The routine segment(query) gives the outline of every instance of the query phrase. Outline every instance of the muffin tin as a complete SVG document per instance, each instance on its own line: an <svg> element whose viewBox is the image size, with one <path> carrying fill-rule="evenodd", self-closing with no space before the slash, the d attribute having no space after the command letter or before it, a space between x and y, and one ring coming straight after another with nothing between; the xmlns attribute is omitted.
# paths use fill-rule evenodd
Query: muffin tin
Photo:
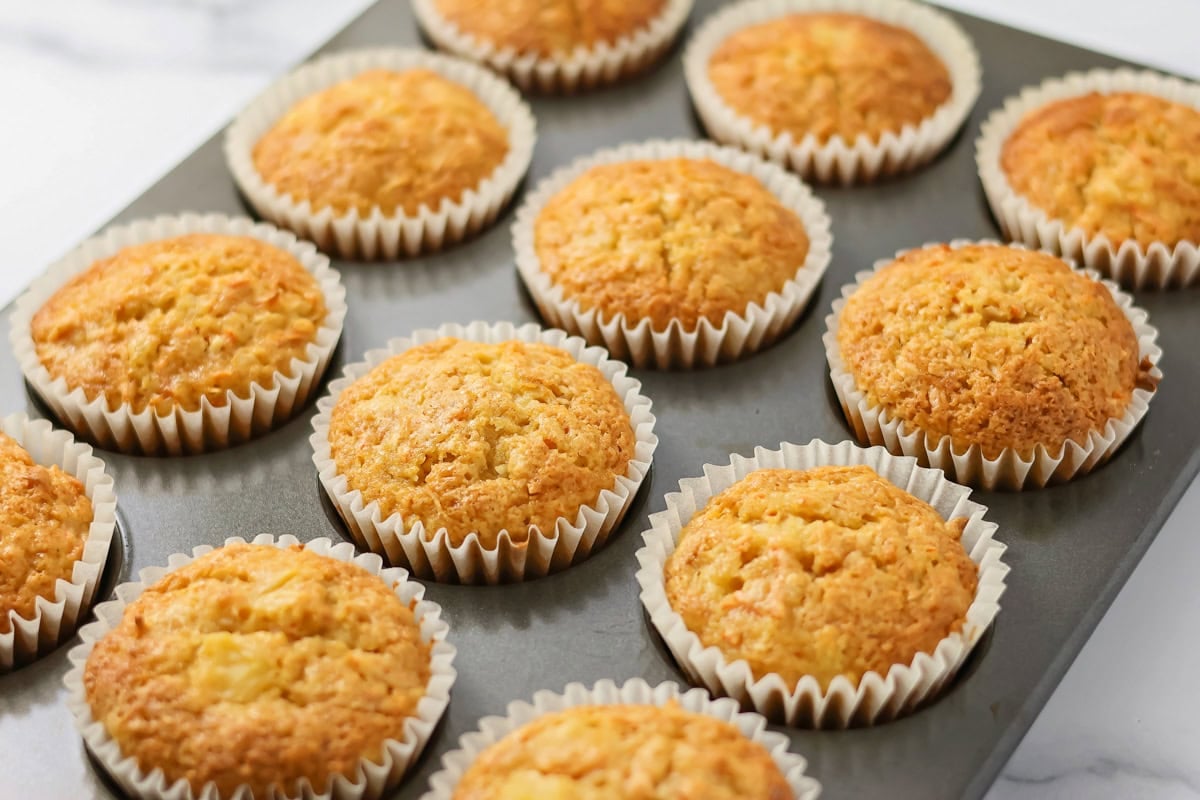
<svg viewBox="0 0 1200 800"><path fill-rule="evenodd" d="M485 715L503 714L508 703L575 682L685 680L645 618L634 577L641 532L683 475L781 441L842 440L851 436L829 382L821 338L825 316L840 287L880 257L930 241L998 236L976 174L973 144L985 115L1022 88L1072 69L1118 65L1112 59L967 17L956 16L981 51L984 90L963 131L940 157L911 175L861 188L817 187L833 219L833 261L808 310L777 345L735 364L693 372L632 371L653 401L660 444L651 473L621 527L598 553L564 573L516 585L488 587L429 585L427 596L445 609L459 673L447 717L415 771L392 796L401 800L420 798L446 752ZM781 728L830 797L977 797L983 795L1200 467L1200 427L1193 418L1199 393L1200 289L1135 294L1160 332L1165 377L1150 414L1110 464L1071 484L1022 494L975 492L971 497L988 507L1012 569L997 622L944 696L905 719L871 728L829 733ZM101 594L176 553L238 535L291 533L304 540L348 536L320 489L310 457L312 404L274 432L228 451L177 459L137 458L102 452L119 490L119 538ZM483 236L440 253L401 263L333 262L342 274L350 309L328 378L390 338L449 322L538 320L512 263L510 209ZM64 703L65 647L32 665L0 679L0 744L7 766L0 795L15 797L120 797L88 759ZM580 156L629 141L703 135L689 104L678 46L663 65L620 87L574 97L533 97L540 136L526 188ZM188 210L247 213L224 161L219 136L208 142L118 216L121 221ZM329 42L325 49L421 43L408 0L382 0ZM29 393L9 348L0 348L0 394L5 410L49 414ZM686 35L721 3L699 0Z"/></svg>

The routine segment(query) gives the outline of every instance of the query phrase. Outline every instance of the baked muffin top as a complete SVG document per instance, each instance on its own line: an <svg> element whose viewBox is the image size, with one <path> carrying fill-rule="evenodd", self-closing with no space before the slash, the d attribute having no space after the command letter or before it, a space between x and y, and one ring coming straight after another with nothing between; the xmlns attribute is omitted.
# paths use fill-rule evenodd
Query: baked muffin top
<svg viewBox="0 0 1200 800"><path fill-rule="evenodd" d="M238 785L249 784L255 797L266 797L273 786L293 797L298 779L308 778L319 792L336 774L352 775L361 758L380 759L386 739L404 739L404 719L414 716L430 677L431 646L422 642L415 615L382 580L359 567L301 549L234 544L216 550L165 576L127 607L120 623L97 642L86 663L83 684L94 717L145 772L161 767L169 783L182 778L198 793L207 781L215 782L223 798L231 796Z"/></svg>
<svg viewBox="0 0 1200 800"><path fill-rule="evenodd" d="M1028 114L1004 143L1000 162L1012 189L1050 216L1092 234L1103 234L1116 244L1133 239L1145 248L1157 240L1172 246L1184 240L1200 243L1200 109L1139 93L1090 94L1051 103Z"/></svg>
<svg viewBox="0 0 1200 800"><path fill-rule="evenodd" d="M227 390L242 398L249 395L252 382L271 387L276 373L290 374L292 359L304 359L328 313L319 283L290 253L254 238L211 234L193 234L127 247L70 279L32 318L31 331L38 357L53 379L64 378L70 391L81 387L89 401L104 395L111 410L127 402L136 414L149 407L162 416L177 408L198 411L203 397L215 406L225 406Z"/></svg>
<svg viewBox="0 0 1200 800"><path fill-rule="evenodd" d="M1088 433L1123 415L1137 386L1150 387L1147 365L1139 364L1139 345L1132 325L1104 285L1074 271L1053 255L998 245L972 245L956 249L941 244L909 252L868 279L850 296L840 317L837 338L845 366L872 405L885 407L890 415L937 438L948 435L958 451L978 444L989 459L1012 447L1026 459L1040 443L1054 453L1067 440L1084 441Z"/></svg>
<svg viewBox="0 0 1200 800"><path fill-rule="evenodd" d="M56 466L44 467L35 463L27 451L13 439L0 431L0 634L10 633L12 627L8 616L11 610L27 620L34 616L38 596L53 601L57 579L72 581L75 563L81 559L94 512L82 483Z"/></svg>
<svg viewBox="0 0 1200 800"><path fill-rule="evenodd" d="M649 26L664 10L667 0L640 0L636 3L625 0L435 0L435 6L440 15L465 33L493 45L498 49L509 48L520 54L532 53L542 57L567 56L578 47L591 48L603 43L612 44Z"/></svg>
<svg viewBox="0 0 1200 800"><path fill-rule="evenodd" d="M466 771L453 794L454 800L677 800L792 800L792 790L765 748L742 735L734 725L707 716L684 711L674 703L663 707L636 705L584 706L544 715L517 729L486 749Z"/></svg>
<svg viewBox="0 0 1200 800"><path fill-rule="evenodd" d="M802 221L755 178L705 159L676 158L625 162L591 168L552 198L535 221L535 248L541 267L569 299L577 299L584 310L597 308L605 321L623 313L631 326L648 317L654 330L664 330L674 318L687 330L694 330L704 318L719 328L727 311L743 315L751 302L763 303L770 292L781 290L803 265L810 245Z"/></svg>
<svg viewBox="0 0 1200 800"><path fill-rule="evenodd" d="M745 658L756 678L776 672L791 686L810 674L826 689L835 676L842 675L856 684L868 670L884 675L895 664L909 664L918 652L932 653L943 638L961 629L977 587L977 569L959 542L966 519L944 521L932 507L890 483L866 466L802 470L772 469L755 471L711 499L683 528L677 547L665 565L666 594L671 605L705 646L717 646L730 661Z"/></svg>
<svg viewBox="0 0 1200 800"><path fill-rule="evenodd" d="M341 393L332 411L328 438L338 473L346 477L350 491L360 490L366 503L378 501L383 519L400 512L407 528L421 520L428 540L444 527L454 547L476 531L483 547L496 547L500 531L507 530L515 543L526 542L532 525L549 534L560 516L574 521L581 507L595 503L603 489L612 489L634 453L635 439L629 417L613 386L596 367L575 361L565 350L543 344L512 341L488 345L447 337L408 350L384 361Z"/></svg>
<svg viewBox="0 0 1200 800"><path fill-rule="evenodd" d="M493 113L470 89L423 68L398 72L375 68L316 93L297 103L257 142L252 152L254 165L263 180L298 203L308 201L314 211L329 207L338 215L354 210L365 217L377 206L384 215L417 213L422 205L436 211L443 201L458 202L465 191L476 188L502 164L509 150L508 133Z"/></svg>
<svg viewBox="0 0 1200 800"><path fill-rule="evenodd" d="M905 125L917 125L951 97L952 85L947 67L913 32L863 16L835 13L791 14L742 29L729 36L715 51L708 65L709 77L719 97L738 114L766 127L776 134L789 133L797 143L810 133L822 144L837 135L850 144L861 134L876 143L887 130L898 134Z"/></svg>

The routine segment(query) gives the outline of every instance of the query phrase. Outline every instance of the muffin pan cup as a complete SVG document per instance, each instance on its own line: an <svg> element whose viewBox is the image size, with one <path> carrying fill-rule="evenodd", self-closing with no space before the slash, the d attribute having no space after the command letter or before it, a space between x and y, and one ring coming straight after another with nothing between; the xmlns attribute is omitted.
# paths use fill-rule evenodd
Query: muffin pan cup
<svg viewBox="0 0 1200 800"><path fill-rule="evenodd" d="M609 357L608 353L564 332L528 324L518 327L510 323L474 322L465 327L454 324L414 332L411 336L391 340L387 347L366 352L366 360L346 366L343 377L330 383L329 393L319 401L310 442L321 485L358 546L385 555L390 563L406 566L419 578L468 584L515 582L555 573L590 556L619 525L648 472L657 443L650 400L640 393L641 383L627 375L626 365ZM429 533L419 520L409 525L398 512L384 519L377 502L350 488L332 458L328 435L332 411L342 391L383 361L410 348L448 336L488 344L512 340L541 343L564 349L579 362L596 366L612 384L623 403L635 435L635 451L625 472L591 504L581 508L573 520L560 516L551 532L530 525L527 542L514 542L508 531L500 531L496 547L486 548L474 531L458 547L451 544L445 528Z"/></svg>
<svg viewBox="0 0 1200 800"><path fill-rule="evenodd" d="M945 147L965 121L981 91L981 69L978 54L971 40L947 15L908 0L746 0L725 8L704 21L687 47L684 57L685 76L694 106L710 136L723 143L738 146L786 166L810 180L843 184L866 183L914 169L929 161ZM822 143L811 133L797 140L790 132L778 132L737 112L721 98L708 76L708 65L714 53L729 36L744 28L787 15L826 12L857 14L912 31L945 64L953 82L951 97L917 125L905 125L899 132L886 131L876 142L862 133L851 143L836 135Z"/></svg>
<svg viewBox="0 0 1200 800"><path fill-rule="evenodd" d="M111 228L88 240L51 266L18 300L10 319L10 340L24 376L36 394L53 410L63 423L102 448L135 454L158 455L194 454L228 447L262 434L289 418L306 403L322 376L341 335L347 307L340 275L310 243L298 241L291 233L243 217L185 214L178 216L161 216ZM160 417L151 406L136 413L128 402L111 409L103 394L89 399L81 387L69 387L65 379L52 377L38 358L31 331L32 317L68 280L125 247L192 233L210 233L253 237L290 253L314 276L320 286L327 309L326 318L308 346L303 360L294 358L287 373L275 373L269 386L252 382L244 398L229 390L220 406L204 397L195 412L176 407Z"/></svg>
<svg viewBox="0 0 1200 800"><path fill-rule="evenodd" d="M687 677L715 694L728 696L774 721L798 727L833 729L881 724L906 715L932 699L951 681L998 614L1009 568L1001 559L1006 547L993 538L997 525L984 519L987 508L969 500L970 490L949 481L941 471L920 467L914 458L890 455L883 447L861 448L848 441L833 445L815 439L806 445L784 443L779 450L755 449L753 458L733 454L728 465L704 464L702 477L681 479L679 492L667 494L665 511L650 515L651 527L642 534L645 546L638 550L640 597L652 624ZM791 686L779 674L754 675L745 659L730 661L716 646L705 647L671 606L666 595L664 569L684 526L714 496L755 470L772 468L805 469L831 465L866 465L897 486L933 506L944 519L967 518L961 542L978 569L978 586L961 631L943 638L932 653L918 653L909 663L893 665L885 675L868 671L856 685L843 676L836 677L824 691L812 675Z"/></svg>
<svg viewBox="0 0 1200 800"><path fill-rule="evenodd" d="M301 780L297 793L272 794L272 800L299 798L306 800L374 800L399 783L421 754L448 705L456 674L452 664L457 650L445 641L449 629L437 604L423 599L425 590L402 569L384 568L380 558L372 554L358 555L350 543L320 538L302 544L309 551L344 562L354 564L385 581L403 603L411 604L424 641L431 644L431 673L425 696L419 702L416 715L403 721L403 739L386 739L379 763L363 757L352 777L338 775L322 788ZM250 786L243 786L223 797L211 781L196 793L184 778L169 784L161 769L144 770L133 757L123 756L119 744L108 734L102 722L94 719L82 684L86 662L97 641L119 624L126 608L150 585L214 549L208 545L195 548L191 554L175 554L169 558L167 567L151 567L140 570L138 582L123 583L115 589L115 599L96 606L96 620L80 629L81 642L68 652L71 668L63 680L68 692L66 701L89 752L117 784L131 797L148 800L251 800ZM258 535L250 543L284 549L300 543L294 536ZM227 539L225 545L246 541L238 536Z"/></svg>
<svg viewBox="0 0 1200 800"><path fill-rule="evenodd" d="M767 720L757 713L741 712L736 702L725 698L713 699L701 688L684 689L671 681L652 686L638 677L618 685L608 679L590 687L577 683L568 684L562 692L540 691L534 694L532 702L514 701L507 706L505 716L489 716L480 720L478 730L461 736L457 748L442 757L442 769L431 777L429 789L420 800L451 800L458 783L481 752L510 733L540 717L575 707L603 705L642 705L665 706L673 702L686 711L706 715L735 725L745 737L760 744L768 751L788 782L797 800L813 800L820 795L821 787L816 780L804 774L807 764L804 758L789 751L788 738L766 729Z"/></svg>
<svg viewBox="0 0 1200 800"><path fill-rule="evenodd" d="M707 367L741 358L769 345L790 329L808 304L830 261L832 244L831 222L823 204L800 179L752 154L706 142L682 140L656 140L599 151L553 173L538 186L518 211L511 233L518 272L546 322L582 336L593 344L605 346L615 357L631 361L636 367L675 368ZM584 310L577 299L568 298L542 269L535 245L535 226L542 209L556 195L593 166L636 160L662 160L676 158L706 159L755 178L802 221L811 245L803 263L797 265L796 275L777 291L770 292L762 303L752 303L740 314L728 312L719 327L703 317L694 329L688 330L676 319L660 332L653 329L648 319L627 320L623 313L607 319L597 308Z"/></svg>
<svg viewBox="0 0 1200 800"><path fill-rule="evenodd" d="M383 48L346 51L314 60L272 84L239 114L226 132L224 147L227 163L243 195L259 215L314 242L322 250L342 258L363 260L392 259L437 250L478 233L491 224L509 202L530 164L536 137L536 123L529 107L512 86L483 67L464 60L415 49ZM399 209L387 215L377 206L365 217L356 208L340 214L331 207L313 208L310 202L281 193L258 173L252 156L256 144L292 106L305 98L371 69L404 70L428 69L471 90L507 130L509 150L505 158L489 177L457 198L444 198L435 209L422 205L414 215Z"/></svg>
<svg viewBox="0 0 1200 800"><path fill-rule="evenodd" d="M547 93L572 93L611 84L636 75L650 68L668 51L690 14L694 0L667 0L662 12L646 26L612 43L602 43L589 47L580 46L566 55L542 56L535 53L520 54L510 46L499 47L464 31L440 14L436 0L412 0L413 12L425 34L441 49L486 65L504 75L524 91Z"/></svg>
<svg viewBox="0 0 1200 800"><path fill-rule="evenodd" d="M1073 72L1059 78L1052 78L1035 87L1028 87L993 111L984 123L976 145L976 163L991 210L1007 238L1072 259L1128 287L1138 290L1188 286L1200 282L1200 243L1186 240L1174 243L1155 242L1144 248L1137 240L1112 241L1104 233L1090 233L1063 220L1054 219L1012 188L1000 163L1004 144L1029 112L1054 102L1091 93L1138 92L1200 109L1200 84L1148 71L1094 69L1087 72Z"/></svg>
<svg viewBox="0 0 1200 800"><path fill-rule="evenodd" d="M1143 419L1156 392L1136 387L1124 415L1109 420L1102 429L1090 431L1085 441L1067 440L1056 449L1040 444L1028 456L1008 447L996 458L985 457L979 444L965 449L954 446L948 434L937 438L891 416L887 409L871 403L843 362L837 340L838 320L847 300L866 279L895 260L889 257L875 262L872 270L856 273L856 282L843 287L826 320L827 330L823 338L832 384L845 415L860 442L885 446L890 452L916 457L921 464L939 469L958 482L989 490L1016 490L1040 488L1084 475L1109 460ZM1139 344L1139 362L1150 361L1150 378L1161 381L1162 350L1157 346L1158 330L1148 323L1148 313L1133 304L1133 298L1091 270L1084 271L1090 278L1102 282L1131 323ZM954 240L949 244L953 249L974 244L1000 244L993 241ZM896 252L895 259L912 251L907 249Z"/></svg>
<svg viewBox="0 0 1200 800"><path fill-rule="evenodd" d="M58 579L53 597L38 597L32 617L26 618L13 611L8 611L9 633L0 633L0 675L45 655L72 636L79 621L86 615L104 571L113 538L116 534L116 499L112 477L107 474L104 462L95 456L90 446L76 441L69 432L53 428L47 420L32 420L23 413L14 413L0 420L0 429L24 448L36 463L46 467L57 466L80 481L93 507L93 518L80 560L75 562L70 580Z"/></svg>

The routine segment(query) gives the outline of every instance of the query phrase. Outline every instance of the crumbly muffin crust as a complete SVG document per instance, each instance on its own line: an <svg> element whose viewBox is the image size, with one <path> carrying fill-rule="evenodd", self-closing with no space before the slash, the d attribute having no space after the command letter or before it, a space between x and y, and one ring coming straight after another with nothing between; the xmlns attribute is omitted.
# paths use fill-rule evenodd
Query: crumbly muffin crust
<svg viewBox="0 0 1200 800"><path fill-rule="evenodd" d="M1008 447L1027 458L1040 443L1054 453L1067 440L1084 441L1088 433L1123 415L1137 386L1151 388L1147 365L1139 364L1139 344L1131 323L1102 284L1074 271L1053 255L998 245L972 245L956 249L939 245L909 252L868 279L849 298L839 320L837 337L844 364L870 403L936 439L948 435L959 451L978 444L987 458L995 458Z"/></svg>
<svg viewBox="0 0 1200 800"><path fill-rule="evenodd" d="M443 201L457 202L467 190L476 188L500 166L509 151L508 133L489 108L469 89L424 68L398 72L376 68L309 96L295 105L256 143L251 157L264 181L298 202L308 201L315 212L330 206L338 215L354 209L366 217L377 206L384 215L417 213L422 205L436 211Z"/></svg>
<svg viewBox="0 0 1200 800"><path fill-rule="evenodd" d="M676 318L686 330L694 330L703 318L720 327L727 311L743 315L751 302L763 303L770 292L781 290L803 265L810 245L802 221L755 178L705 159L676 158L625 162L591 168L552 198L535 221L535 248L542 268L569 299L577 299L584 310L597 308L606 321L622 313L631 325L648 318L655 330L663 330Z"/></svg>
<svg viewBox="0 0 1200 800"><path fill-rule="evenodd" d="M943 638L961 629L977 587L977 569L959 542L966 519L944 521L931 506L899 489L866 466L797 470L775 469L755 471L711 499L683 528L677 547L664 566L668 602L705 646L717 646L729 660L746 659L756 677L778 672L790 686L812 674L825 690L838 674L856 684L871 669L883 675L895 664L909 664L917 652L931 653Z"/></svg>
<svg viewBox="0 0 1200 800"><path fill-rule="evenodd" d="M791 14L739 30L719 46L709 62L709 77L718 95L737 113L780 134L788 131L797 142L812 133L821 144L837 135L850 144L861 134L876 142L887 130L898 134L905 125L917 125L951 97L952 85L948 69L914 33L864 16L837 13Z"/></svg>
<svg viewBox="0 0 1200 800"><path fill-rule="evenodd" d="M412 348L383 362L343 391L332 410L329 434L331 456L350 489L361 491L365 502L378 501L383 519L400 512L407 527L421 520L427 539L446 527L452 545L458 546L475 531L484 547L496 547L500 531L507 530L515 544L527 541L530 525L551 533L559 516L574 521L580 508L594 503L602 490L613 488L634 453L635 437L621 398L596 367L575 361L565 350L543 344L512 341L488 345L449 337Z"/></svg>
<svg viewBox="0 0 1200 800"><path fill-rule="evenodd" d="M240 397L248 396L252 382L270 387L276 373L290 374L292 359L303 359L328 313L319 283L292 255L255 238L225 235L193 234L127 247L78 274L53 295L32 318L31 331L38 357L53 379L62 378L70 391L81 387L89 401L104 395L111 410L127 402L136 414L151 406L159 416L178 409L198 411L203 397L215 406L225 406L227 390Z"/></svg>
<svg viewBox="0 0 1200 800"><path fill-rule="evenodd" d="M12 610L25 619L33 618L38 597L54 600L56 580L71 581L75 563L80 560L94 513L82 483L56 466L44 467L35 463L27 451L7 435L0 433L0 634L10 633L12 627L8 615Z"/></svg>
<svg viewBox="0 0 1200 800"><path fill-rule="evenodd" d="M1145 248L1157 240L1172 246L1181 241L1200 242L1200 110L1153 96L1137 93L1093 94L1057 101L1029 113L1004 143L1000 163L1013 190L1051 217L1094 234L1103 234L1116 244L1132 238Z"/></svg>
<svg viewBox="0 0 1200 800"><path fill-rule="evenodd" d="M780 770L764 747L743 736L733 725L704 715L686 712L673 703L663 707L634 705L582 706L542 716L516 730L482 752L455 788L454 800L693 800L791 800L792 792Z"/></svg>
<svg viewBox="0 0 1200 800"><path fill-rule="evenodd" d="M234 544L216 550L154 583L127 608L120 624L97 642L86 663L83 684L93 714L126 755L134 757L143 771L161 767L169 782L185 778L197 793L210 780L226 798L240 785L249 784L255 797L265 797L272 787L293 796L298 779L308 778L319 792L334 775L351 775L362 758L380 759L386 739L404 739L404 720L415 715L430 678L430 646L422 642L416 616L381 580L359 567L298 548Z"/></svg>
<svg viewBox="0 0 1200 800"><path fill-rule="evenodd" d="M440 15L465 33L501 48L510 48L520 54L532 53L543 57L568 55L578 47L590 48L603 43L612 44L649 26L664 11L667 0L640 0L636 3L625 0L436 0L435 5Z"/></svg>

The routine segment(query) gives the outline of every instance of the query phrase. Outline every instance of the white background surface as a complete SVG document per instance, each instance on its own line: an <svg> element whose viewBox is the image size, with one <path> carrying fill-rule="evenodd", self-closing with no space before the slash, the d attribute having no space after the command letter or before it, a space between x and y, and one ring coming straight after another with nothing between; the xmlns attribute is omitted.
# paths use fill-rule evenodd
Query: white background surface
<svg viewBox="0 0 1200 800"><path fill-rule="evenodd" d="M15 296L46 264L102 224L230 118L252 96L367 5L367 0L3 0L0 4L0 222L5 256L0 271L0 306ZM1200 798L1200 694L1192 688L1200 668L1200 644L1192 629L1200 614L1200 589L1193 577L1200 562L1200 488L1191 489L1048 704L992 791L991 798ZM942 4L1200 79L1200 0L1106 0L943 0Z"/></svg>

